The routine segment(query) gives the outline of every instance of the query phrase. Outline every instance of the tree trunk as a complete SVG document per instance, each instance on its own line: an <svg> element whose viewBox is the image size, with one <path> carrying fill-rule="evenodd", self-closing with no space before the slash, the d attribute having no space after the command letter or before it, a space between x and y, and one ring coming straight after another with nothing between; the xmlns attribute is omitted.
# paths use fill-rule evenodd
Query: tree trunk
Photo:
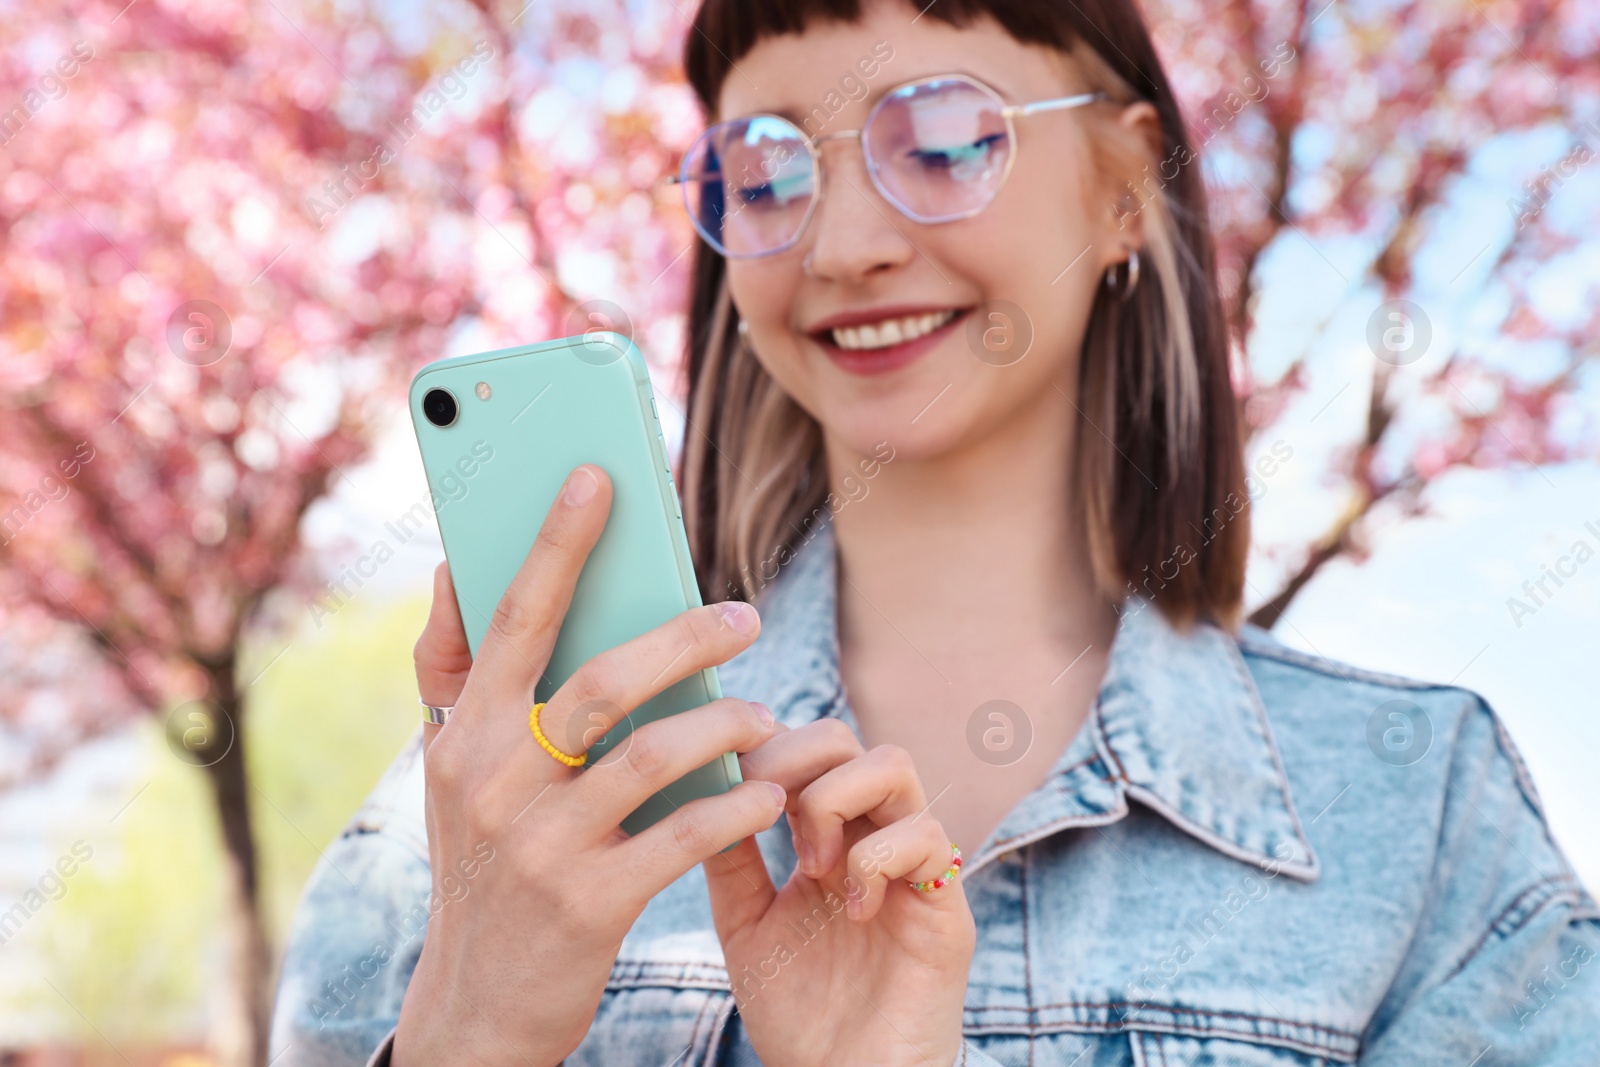
<svg viewBox="0 0 1600 1067"><path fill-rule="evenodd" d="M272 992L270 985L271 961L261 909L256 842L252 827L243 727L244 708L235 677L236 663L231 655L226 660L205 665L211 685L209 703L214 722L210 746L199 753L212 788L227 861L227 895L225 921L229 953L226 981L222 992L223 1009L211 1038L221 1067L266 1067Z"/></svg>

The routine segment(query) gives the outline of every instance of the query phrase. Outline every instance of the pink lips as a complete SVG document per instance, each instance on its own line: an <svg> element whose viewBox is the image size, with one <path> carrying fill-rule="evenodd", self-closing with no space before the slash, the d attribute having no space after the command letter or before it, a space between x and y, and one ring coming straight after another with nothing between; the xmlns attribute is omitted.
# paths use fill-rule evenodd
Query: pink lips
<svg viewBox="0 0 1600 1067"><path fill-rule="evenodd" d="M845 349L834 343L830 334L833 328L853 325L945 309L925 307L921 308L890 308L833 317L811 331L811 336L835 364L850 373L865 376L884 374L907 365L944 340L951 333L965 324L968 309L962 309L945 324L923 336L891 346L867 350Z"/></svg>

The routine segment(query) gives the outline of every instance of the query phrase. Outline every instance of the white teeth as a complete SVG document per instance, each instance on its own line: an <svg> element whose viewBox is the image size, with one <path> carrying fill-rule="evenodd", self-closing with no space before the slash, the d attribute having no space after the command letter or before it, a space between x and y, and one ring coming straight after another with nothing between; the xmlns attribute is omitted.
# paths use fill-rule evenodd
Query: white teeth
<svg viewBox="0 0 1600 1067"><path fill-rule="evenodd" d="M955 309L887 320L878 323L831 329L831 335L835 344L844 349L855 350L882 348L916 339L942 327L957 314Z"/></svg>

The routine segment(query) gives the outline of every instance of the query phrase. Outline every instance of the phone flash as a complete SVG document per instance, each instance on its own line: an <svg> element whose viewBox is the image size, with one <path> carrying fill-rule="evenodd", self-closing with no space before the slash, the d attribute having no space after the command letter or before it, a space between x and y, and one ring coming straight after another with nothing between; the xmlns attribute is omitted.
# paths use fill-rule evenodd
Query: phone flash
<svg viewBox="0 0 1600 1067"><path fill-rule="evenodd" d="M491 388L487 382L480 382L476 384L475 391L478 398L485 401L490 399L492 393Z"/></svg>

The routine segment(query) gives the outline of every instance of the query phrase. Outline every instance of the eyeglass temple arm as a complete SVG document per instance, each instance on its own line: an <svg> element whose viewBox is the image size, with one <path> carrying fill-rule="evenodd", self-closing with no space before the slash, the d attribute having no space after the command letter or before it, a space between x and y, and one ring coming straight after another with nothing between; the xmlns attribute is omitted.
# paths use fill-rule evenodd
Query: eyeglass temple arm
<svg viewBox="0 0 1600 1067"><path fill-rule="evenodd" d="M1078 107L1103 98L1108 98L1108 94L1102 91L1094 91L1087 93L1030 103L1025 105L1013 105L1005 110L1012 115L1026 115L1038 112Z"/></svg>

